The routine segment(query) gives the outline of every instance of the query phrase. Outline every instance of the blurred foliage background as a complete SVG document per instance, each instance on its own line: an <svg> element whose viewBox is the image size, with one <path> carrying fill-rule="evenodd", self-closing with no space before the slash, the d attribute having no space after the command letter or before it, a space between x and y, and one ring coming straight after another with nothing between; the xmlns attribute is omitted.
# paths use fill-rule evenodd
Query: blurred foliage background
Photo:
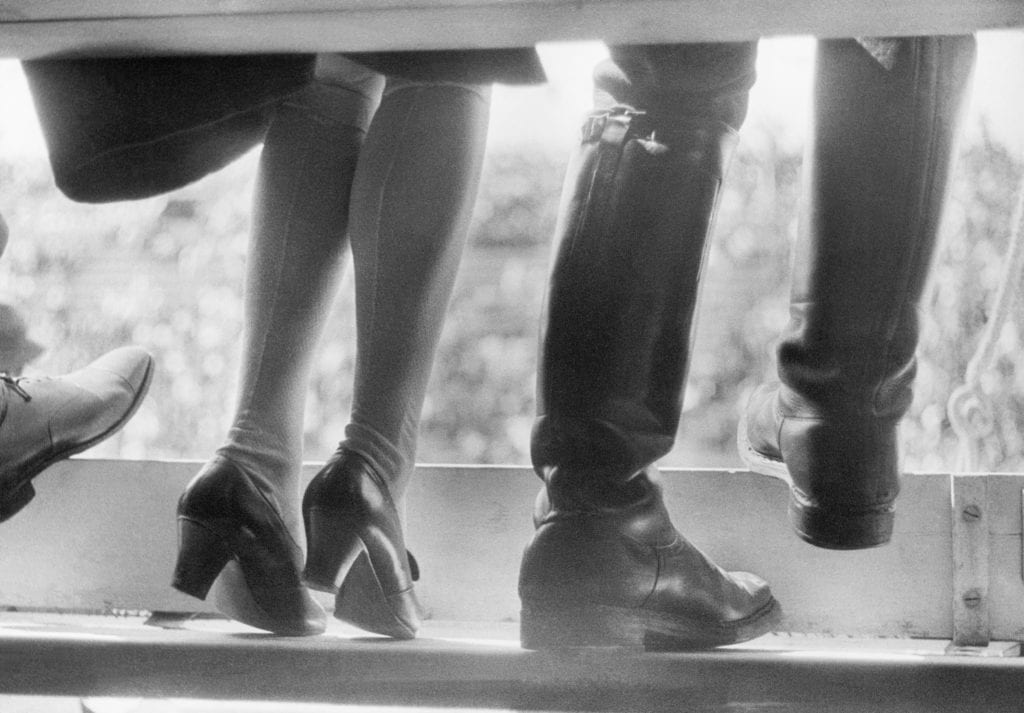
<svg viewBox="0 0 1024 713"><path fill-rule="evenodd" d="M75 205L56 192L44 154L14 152L0 157L0 207L12 231L10 245L0 264L1 295L25 314L32 337L50 348L30 369L38 373L65 373L118 344L136 343L153 351L159 367L149 399L128 427L91 454L132 458L206 458L217 448L232 412L241 329L241 292L256 153L182 191L147 201L100 206ZM575 125L577 115L552 102L557 82L552 87L503 91L500 105L528 107L529 124L490 146L470 240L425 407L419 461L528 464L528 440L533 415L537 325L543 299L555 210L573 135L545 127ZM801 171L800 116L780 124L786 99L776 93L768 111L754 103L726 184L708 265L679 440L666 465L740 466L733 444L739 405L750 388L774 373L773 343L787 320L788 273ZM1011 216L1023 169L1019 155L989 130L985 114L971 112L944 229L945 238L925 300L920 373L913 408L902 429L908 469L942 470L954 467L956 446L945 409L950 394L963 378L1002 276ZM321 344L305 420L307 460L323 460L334 450L349 415L354 358L352 282L348 276ZM1021 345L1024 316L1019 309L999 338L996 361L986 370L981 386L991 406L991 426L982 443L982 469L1024 471L1024 350Z"/></svg>

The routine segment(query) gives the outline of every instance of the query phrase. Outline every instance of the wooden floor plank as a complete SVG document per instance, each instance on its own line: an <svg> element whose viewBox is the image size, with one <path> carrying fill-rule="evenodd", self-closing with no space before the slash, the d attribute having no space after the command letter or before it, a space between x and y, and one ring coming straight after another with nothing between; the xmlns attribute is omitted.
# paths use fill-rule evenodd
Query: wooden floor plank
<svg viewBox="0 0 1024 713"><path fill-rule="evenodd" d="M230 699L387 705L418 705L533 710L602 711L736 710L738 706L799 704L862 705L873 711L1019 711L1020 682L1024 676L1024 658L953 657L930 652L919 641L916 649L903 650L883 643L842 646L796 638L786 642L773 638L713 652L652 654L613 650L573 652L525 652L515 645L513 628L429 624L420 640L405 642L359 637L344 628L331 629L327 635L303 639L266 636L228 624L195 621L186 628L169 630L145 626L137 619L80 618L72 621L13 613L0 614L0 694Z"/></svg>

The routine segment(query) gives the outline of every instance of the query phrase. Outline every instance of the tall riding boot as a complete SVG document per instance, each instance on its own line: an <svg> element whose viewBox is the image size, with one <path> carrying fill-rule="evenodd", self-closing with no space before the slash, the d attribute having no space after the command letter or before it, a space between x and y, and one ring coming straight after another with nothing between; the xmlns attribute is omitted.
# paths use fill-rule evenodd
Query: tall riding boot
<svg viewBox="0 0 1024 713"><path fill-rule="evenodd" d="M520 576L523 647L530 648L589 646L705 647L745 640L766 632L778 610L766 584L752 574L723 572L676 531L666 510L652 463L671 449L678 426L698 280L724 169L735 135L726 125L706 120L655 132L642 115L617 110L593 115L585 127L583 144L569 171L557 229L558 254L550 284L538 386L539 414L532 440L533 464L546 483L536 533L524 555Z"/></svg>
<svg viewBox="0 0 1024 713"><path fill-rule="evenodd" d="M796 255L790 311L791 321L778 349L780 384L762 386L752 397L740 430L740 450L754 470L788 478L791 484L790 518L799 536L818 547L853 550L883 544L891 538L899 471L897 426L911 404L918 330L917 309L935 246L962 101L968 87L974 56L974 40L969 36L870 41L837 40L820 43L815 92L815 125L806 162L806 203Z"/></svg>

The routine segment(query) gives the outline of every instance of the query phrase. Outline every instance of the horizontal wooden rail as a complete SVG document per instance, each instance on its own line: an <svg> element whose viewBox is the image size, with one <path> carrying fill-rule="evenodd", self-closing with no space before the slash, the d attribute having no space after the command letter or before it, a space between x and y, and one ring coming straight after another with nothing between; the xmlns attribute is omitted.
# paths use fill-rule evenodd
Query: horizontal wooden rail
<svg viewBox="0 0 1024 713"><path fill-rule="evenodd" d="M0 613L0 694L251 700L555 711L581 711L723 713L738 711L870 711L874 713L1019 712L1024 658L950 657L923 647L910 649L850 640L843 648L811 640L758 640L746 646L699 653L642 653L608 649L579 652L530 652L519 649L509 626L496 632L430 625L415 642L353 637L351 632L331 630L323 636L306 639L278 638L193 625L183 629L161 630L131 619L70 623Z"/></svg>
<svg viewBox="0 0 1024 713"><path fill-rule="evenodd" d="M0 0L0 56L23 58L57 54L129 54L215 52L342 51L526 46L545 41L600 40L617 42L721 41L783 35L845 36L947 34L1024 26L1024 3L1015 0L220 0Z"/></svg>
<svg viewBox="0 0 1024 713"><path fill-rule="evenodd" d="M164 697L530 710L723 713L736 710L835 711L870 710L874 713L1018 712L1024 663L1014 642L1024 639L1024 582L1021 575L1021 502L1024 474L949 478L947 474L905 474L893 543L864 552L829 552L808 546L792 535L785 516L787 487L777 480L742 471L674 469L663 473L667 504L683 532L725 567L755 571L769 579L785 613L776 634L715 652L671 654L600 650L573 653L529 652L518 648L516 580L520 553L531 534L530 514L538 480L524 467L420 466L408 496L408 539L424 570L419 589L429 615L419 639L405 643L369 636L333 621L326 635L304 639L277 638L209 615L210 606L172 591L167 584L175 552L174 502L199 463L74 459L57 465L35 480L38 498L0 530L0 695ZM979 592L985 620L971 622L997 643L946 655L963 589ZM984 549L986 566L960 569L960 555Z"/></svg>
<svg viewBox="0 0 1024 713"><path fill-rule="evenodd" d="M725 567L756 572L769 580L784 609L783 631L839 636L951 639L966 593L977 589L983 618L971 624L993 640L1024 640L1024 582L1021 571L1021 503L1024 475L1000 474L984 476L984 485L970 501L978 517L965 529L960 513L951 512L951 478L946 474L905 474L892 544L867 551L835 552L808 546L793 534L786 518L788 491L783 482L744 471L706 470L665 470L666 501L681 531ZM212 611L208 605L173 591L168 584L176 550L175 503L182 489L199 467L193 462L115 461L80 458L59 464L35 480L38 496L23 512L0 527L0 606L83 611ZM516 588L520 555L532 532L531 511L539 481L527 467L421 466L407 496L408 542L423 568L419 590L432 620L515 622L520 611ZM965 570L956 557L983 547L988 567ZM304 473L309 479L316 470L311 464Z"/></svg>

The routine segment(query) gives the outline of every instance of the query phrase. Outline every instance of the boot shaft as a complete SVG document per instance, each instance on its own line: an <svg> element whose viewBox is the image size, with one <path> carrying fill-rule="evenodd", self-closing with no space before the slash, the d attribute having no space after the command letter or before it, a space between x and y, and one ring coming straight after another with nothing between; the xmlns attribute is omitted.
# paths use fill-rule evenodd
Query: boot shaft
<svg viewBox="0 0 1024 713"><path fill-rule="evenodd" d="M586 463L626 478L670 450L678 424L698 283L723 175L736 134L723 124L712 122L677 123L667 130L650 126L643 115L620 109L595 115L585 124L583 142L568 171L556 234L557 251L546 306L538 382L539 416L534 432L533 455L539 470L550 464Z"/></svg>
<svg viewBox="0 0 1024 713"><path fill-rule="evenodd" d="M973 64L975 44L972 37L926 37L861 43L851 40L820 41L815 86L815 121L805 162L805 201L798 240L791 298L791 322L779 349L780 376L805 401L824 407L873 411L882 416L900 416L910 404L918 330L917 309L934 251L951 168L957 130Z"/></svg>

